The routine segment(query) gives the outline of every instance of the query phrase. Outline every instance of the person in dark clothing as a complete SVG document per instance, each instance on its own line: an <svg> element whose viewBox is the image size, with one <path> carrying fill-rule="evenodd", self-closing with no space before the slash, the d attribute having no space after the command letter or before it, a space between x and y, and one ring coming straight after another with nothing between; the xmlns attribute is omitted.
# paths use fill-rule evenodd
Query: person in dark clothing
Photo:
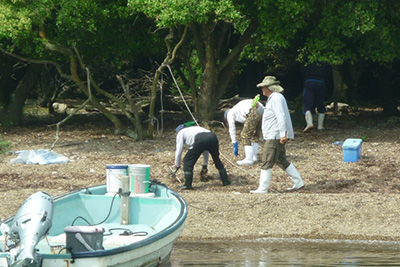
<svg viewBox="0 0 400 267"><path fill-rule="evenodd" d="M323 124L324 122L326 109L324 103L324 99L325 93L326 83L330 74L330 66L327 64L315 62L310 64L306 66L305 73L304 83L303 102L303 111L305 115L305 119L307 124L303 132L310 132L314 127L312 114L315 113L315 109L317 109L318 115L318 130L324 130Z"/></svg>
<svg viewBox="0 0 400 267"><path fill-rule="evenodd" d="M217 169L218 169L223 186L230 185L231 183L228 178L228 176L225 168L219 157L219 142L216 135L212 132L202 127L197 126L187 127L183 125L179 125L176 129L177 134L176 141L175 164L173 174L180 168L181 158L184 144L190 148L184 157L183 162L183 169L185 177L185 185L179 188L183 190L192 189L193 171L194 166L200 156L203 155L203 170L207 168L209 153L211 155Z"/></svg>

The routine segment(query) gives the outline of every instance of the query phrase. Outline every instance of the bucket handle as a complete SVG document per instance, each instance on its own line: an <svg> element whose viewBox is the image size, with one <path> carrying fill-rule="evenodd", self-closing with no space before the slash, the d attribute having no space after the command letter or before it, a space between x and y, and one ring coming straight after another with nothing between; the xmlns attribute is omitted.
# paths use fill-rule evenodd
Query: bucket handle
<svg viewBox="0 0 400 267"><path fill-rule="evenodd" d="M76 233L75 236L76 239L89 251L94 251L93 248L90 247L84 239L80 233Z"/></svg>

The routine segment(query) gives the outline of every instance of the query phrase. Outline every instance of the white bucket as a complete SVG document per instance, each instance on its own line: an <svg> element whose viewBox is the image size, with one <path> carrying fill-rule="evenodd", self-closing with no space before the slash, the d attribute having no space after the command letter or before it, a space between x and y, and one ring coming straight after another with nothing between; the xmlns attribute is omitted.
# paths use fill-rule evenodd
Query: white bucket
<svg viewBox="0 0 400 267"><path fill-rule="evenodd" d="M136 194L141 194L148 193L150 180L149 182L150 176L150 165L137 164L133 164L128 166L128 170L130 179L130 189L131 193Z"/></svg>
<svg viewBox="0 0 400 267"><path fill-rule="evenodd" d="M117 164L115 165L107 165L106 168L107 188L107 192L110 193L117 193L119 190L119 188L122 188L122 176L128 176L128 165Z"/></svg>

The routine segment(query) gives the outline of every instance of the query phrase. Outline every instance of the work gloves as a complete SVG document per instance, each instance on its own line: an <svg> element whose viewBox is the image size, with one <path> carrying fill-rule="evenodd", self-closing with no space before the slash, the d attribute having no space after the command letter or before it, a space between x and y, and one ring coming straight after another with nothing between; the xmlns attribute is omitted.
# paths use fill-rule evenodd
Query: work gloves
<svg viewBox="0 0 400 267"><path fill-rule="evenodd" d="M260 98L260 96L258 93L254 98L252 104L252 106L253 108L257 107L258 102Z"/></svg>
<svg viewBox="0 0 400 267"><path fill-rule="evenodd" d="M238 154L238 142L237 140L234 144L233 142L233 153L237 158Z"/></svg>

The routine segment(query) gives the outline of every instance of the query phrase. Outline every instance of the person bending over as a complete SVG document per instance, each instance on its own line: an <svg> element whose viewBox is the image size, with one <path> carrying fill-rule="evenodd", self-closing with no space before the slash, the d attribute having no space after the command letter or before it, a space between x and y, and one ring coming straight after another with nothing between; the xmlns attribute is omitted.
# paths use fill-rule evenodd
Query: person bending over
<svg viewBox="0 0 400 267"><path fill-rule="evenodd" d="M224 166L219 157L219 142L217 136L212 132L202 127L198 126L187 127L181 123L176 129L177 134L176 139L175 164L173 172L174 175L181 165L181 159L184 145L190 148L189 149L183 159L183 168L185 179L185 184L179 188L182 190L192 189L193 173L194 166L201 154L203 154L203 170L207 168L209 154L211 154L212 158L219 173L223 186L226 186L231 184Z"/></svg>

